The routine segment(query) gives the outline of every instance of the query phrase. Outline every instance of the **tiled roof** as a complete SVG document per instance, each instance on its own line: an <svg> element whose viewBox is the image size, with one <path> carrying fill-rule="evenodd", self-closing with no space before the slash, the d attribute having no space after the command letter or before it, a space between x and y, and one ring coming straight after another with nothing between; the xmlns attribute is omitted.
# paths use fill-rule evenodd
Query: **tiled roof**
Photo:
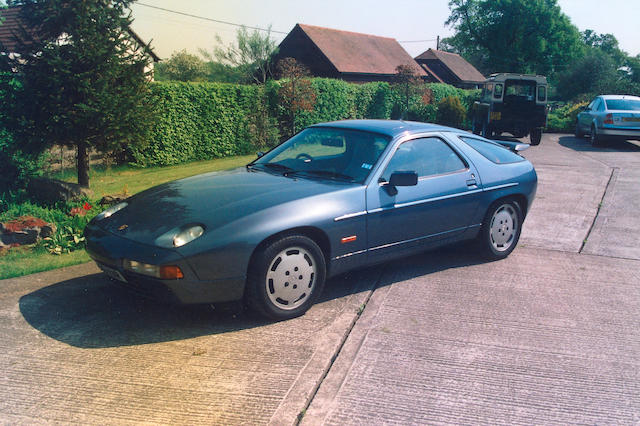
<svg viewBox="0 0 640 426"><path fill-rule="evenodd" d="M21 26L25 31L29 32L32 37L35 36L35 32L21 22L20 13L21 6L17 6L4 9L0 9L0 16L2 17L2 21L0 24L0 42L7 53L14 52L17 46L17 44L15 36L21 34ZM146 47L146 43L131 29L129 28L129 32L134 39L142 46L145 46L145 51L157 63L160 59L152 49Z"/></svg>
<svg viewBox="0 0 640 426"><path fill-rule="evenodd" d="M334 66L340 73L385 74L396 74L396 68L400 65L411 65L419 76L425 76L425 73L395 39L365 34L332 29L308 25L297 24Z"/></svg>
<svg viewBox="0 0 640 426"><path fill-rule="evenodd" d="M429 49L414 59L417 61L435 59L439 60L453 73L462 81L469 82L484 82L486 78L472 65L463 58L457 54L431 49Z"/></svg>
<svg viewBox="0 0 640 426"><path fill-rule="evenodd" d="M0 24L0 42L7 52L14 52L17 44L15 40L14 34L20 32L20 16L19 18L20 7L10 7L12 8L0 9L0 16L2 17L2 21Z"/></svg>

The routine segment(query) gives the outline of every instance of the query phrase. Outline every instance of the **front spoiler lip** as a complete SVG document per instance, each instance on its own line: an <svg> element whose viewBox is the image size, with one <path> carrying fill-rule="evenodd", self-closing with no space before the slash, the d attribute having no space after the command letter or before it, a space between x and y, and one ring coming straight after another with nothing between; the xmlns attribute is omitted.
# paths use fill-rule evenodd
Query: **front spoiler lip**
<svg viewBox="0 0 640 426"><path fill-rule="evenodd" d="M153 247L121 237L94 225L88 225L85 229L85 235L87 239L86 250L90 257L97 263L115 269L126 278L127 283L117 282L131 290L148 298L165 302L183 304L199 304L235 301L243 299L246 276L242 276L204 281L199 278L186 258L175 251L157 247ZM185 275L183 279L171 280L163 280L122 269L122 258L132 258L146 263L161 264L173 264L179 266ZM114 250L118 252L117 256L113 254Z"/></svg>

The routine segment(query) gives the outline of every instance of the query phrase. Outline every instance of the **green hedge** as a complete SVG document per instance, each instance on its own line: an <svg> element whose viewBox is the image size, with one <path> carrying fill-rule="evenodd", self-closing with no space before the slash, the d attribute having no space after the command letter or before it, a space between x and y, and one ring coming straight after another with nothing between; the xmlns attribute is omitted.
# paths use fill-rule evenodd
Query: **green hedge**
<svg viewBox="0 0 640 426"><path fill-rule="evenodd" d="M221 83L191 83L164 82L152 84L152 91L161 112L153 129L149 143L142 147L132 147L131 154L136 164L145 166L150 165L166 165L249 153L252 147L248 119L253 102L263 96L263 87L253 85L240 85Z"/></svg>
<svg viewBox="0 0 640 426"><path fill-rule="evenodd" d="M152 86L152 93L161 112L148 144L129 149L134 163L142 166L175 164L253 152L277 142L278 134L287 135L291 129L277 129L286 121L287 113L278 102L279 81L269 81L263 86L214 83L155 82ZM334 79L313 78L312 87L316 94L316 100L312 110L299 112L296 117L295 124L296 131L315 123L347 119L368 118L390 119L399 117L403 109L399 97L390 84L383 82L356 84ZM422 95L411 98L408 119L435 123L437 116L437 105L443 99L449 97L458 98L467 111L480 92L460 89L444 84L426 84L430 92L431 103L425 104ZM256 104L266 108L256 108Z"/></svg>

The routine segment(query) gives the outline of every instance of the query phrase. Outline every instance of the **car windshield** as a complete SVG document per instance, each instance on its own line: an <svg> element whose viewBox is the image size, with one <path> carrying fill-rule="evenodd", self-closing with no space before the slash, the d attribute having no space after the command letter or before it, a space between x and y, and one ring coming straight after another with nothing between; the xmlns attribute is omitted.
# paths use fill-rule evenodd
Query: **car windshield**
<svg viewBox="0 0 640 426"><path fill-rule="evenodd" d="M255 161L248 166L287 175L293 175L311 178L363 183L371 171L390 141L389 137L378 134L355 130L335 128L312 127L304 130Z"/></svg>
<svg viewBox="0 0 640 426"><path fill-rule="evenodd" d="M640 111L640 100L628 99L607 99L605 100L608 110L621 110L636 111Z"/></svg>

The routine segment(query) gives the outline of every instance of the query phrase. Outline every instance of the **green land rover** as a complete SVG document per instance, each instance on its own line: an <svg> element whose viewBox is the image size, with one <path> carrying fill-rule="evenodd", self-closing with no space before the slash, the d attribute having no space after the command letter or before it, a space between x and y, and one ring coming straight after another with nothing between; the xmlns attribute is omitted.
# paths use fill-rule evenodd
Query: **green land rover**
<svg viewBox="0 0 640 426"><path fill-rule="evenodd" d="M504 132L512 134L515 138L520 138L530 135L531 146L540 144L543 129L546 125L547 113L547 81L545 76L508 73L491 74L484 84L481 100L474 103L472 124L473 132L488 138L499 135Z"/></svg>

